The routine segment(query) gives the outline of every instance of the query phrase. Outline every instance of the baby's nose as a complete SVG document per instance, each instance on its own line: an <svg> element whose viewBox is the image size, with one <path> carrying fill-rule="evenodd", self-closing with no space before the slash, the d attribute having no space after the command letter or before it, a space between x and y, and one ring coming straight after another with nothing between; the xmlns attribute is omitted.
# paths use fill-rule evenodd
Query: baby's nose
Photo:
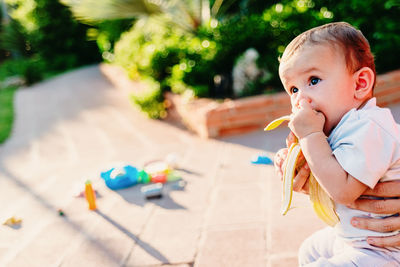
<svg viewBox="0 0 400 267"><path fill-rule="evenodd" d="M312 100L308 97L305 96L301 96L297 98L295 103L294 108L299 109L300 107L300 103L303 99L304 100L311 104L312 102Z"/></svg>

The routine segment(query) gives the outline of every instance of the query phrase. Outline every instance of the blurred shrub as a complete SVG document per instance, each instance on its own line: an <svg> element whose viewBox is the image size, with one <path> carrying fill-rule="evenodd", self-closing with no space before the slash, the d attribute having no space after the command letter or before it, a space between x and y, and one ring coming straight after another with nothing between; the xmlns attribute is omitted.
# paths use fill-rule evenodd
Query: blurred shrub
<svg viewBox="0 0 400 267"><path fill-rule="evenodd" d="M396 33L400 26L400 18L397 14L400 6L397 0L353 0L349 1L295 0L283 0L275 4L269 2L256 0L243 0L241 1L225 1L220 8L219 16L189 32L177 27L170 27L170 21L164 17L151 18L147 20L139 20L135 26L121 36L114 49L116 63L124 67L128 72L130 77L135 79L150 77L154 83L159 84L159 94L152 94L157 101L162 102L162 93L168 89L178 94L190 90L192 95L217 98L234 97L232 93L232 70L238 60L248 48L254 48L260 56L257 61L258 68L267 71L268 75L262 75L259 79L247 84L247 88L238 97L273 92L282 88L278 74L279 58L288 43L296 36L302 32L316 26L335 21L347 21L362 31L369 41L376 58L377 71L381 72L400 68L398 47L400 46L400 36ZM217 1L210 1L212 5Z"/></svg>
<svg viewBox="0 0 400 267"><path fill-rule="evenodd" d="M150 77L156 82L160 84L160 93L169 90L178 94L190 89L195 96L219 98L232 97L232 69L238 57L249 47L255 48L260 55L258 62L259 67L268 70L269 75L252 83L244 95L250 95L264 93L281 87L277 74L278 62L277 58L283 51L284 45L296 35L311 25L316 26L330 21L331 19L323 16L320 11L312 10L307 7L299 7L296 0L284 5L273 5L261 14L241 15L231 16L220 21L212 20L198 28L197 32L188 32L176 27L169 27L168 19L161 17L138 21L131 30L123 34L115 47L115 63L124 67L132 78ZM154 94L161 103L162 96Z"/></svg>
<svg viewBox="0 0 400 267"><path fill-rule="evenodd" d="M146 86L146 90L142 90L134 93L132 96L132 100L135 104L139 106L142 111L147 114L148 117L154 119L165 118L167 114L165 108L163 101L163 97L161 89L160 84L149 77L148 77L140 81Z"/></svg>
<svg viewBox="0 0 400 267"><path fill-rule="evenodd" d="M142 110L148 110L149 117L159 118L164 116L165 110L162 103L163 99L162 93L167 90L180 93L186 90L193 90L198 96L208 96L207 89L211 79L209 74L198 79L192 84L187 84L185 79L186 73L191 73L197 63L202 67L213 62L217 50L216 43L198 35L189 33L178 27L169 27L165 17L160 16L158 17L140 20L133 26L131 30L123 34L115 47L115 63L124 67L131 78L150 81L150 93L143 96L133 96L134 102L142 107ZM150 111L150 107L155 107L155 110ZM155 99L150 101L151 96ZM213 71L209 67L208 71Z"/></svg>
<svg viewBox="0 0 400 267"><path fill-rule="evenodd" d="M3 87L0 91L0 144L4 142L9 136L11 132L12 127L14 118L14 108L13 110L14 103L13 99L16 88L12 86L4 88Z"/></svg>
<svg viewBox="0 0 400 267"><path fill-rule="evenodd" d="M109 62L114 60L113 55L115 43L119 40L122 33L127 31L131 28L134 23L135 19L119 19L117 20L108 20L100 22L88 30L88 36L90 40L95 40L99 49L104 60Z"/></svg>
<svg viewBox="0 0 400 267"><path fill-rule="evenodd" d="M62 5L58 1L50 0L35 0L36 6L32 15L36 23L36 30L29 35L32 47L41 59L45 61L47 67L54 70L65 70L86 64L92 63L101 59L95 42L91 42L87 41L86 32L88 27L72 19L72 16L68 8Z"/></svg>
<svg viewBox="0 0 400 267"><path fill-rule="evenodd" d="M15 58L22 57L26 58L35 57L35 61L40 61L44 67L42 70L58 71L62 71L86 64L95 62L101 59L95 41L87 41L86 32L88 27L81 24L72 19L71 14L68 8L53 0L5 0L8 6L8 12L11 18L10 22L3 26L1 38L4 41L2 47L11 51Z"/></svg>
<svg viewBox="0 0 400 267"><path fill-rule="evenodd" d="M8 59L3 62L0 66L0 81L4 80L8 77L18 76L23 78L26 84L29 85L42 80L45 67L43 62L39 58L35 57L27 58L21 58L15 59Z"/></svg>
<svg viewBox="0 0 400 267"><path fill-rule="evenodd" d="M334 21L345 21L350 23L361 30L370 43L371 49L375 56L375 60L377 72L381 73L400 68L400 62L398 59L400 55L399 49L400 45L400 37L399 33L400 25L400 1L396 0L351 0L347 1L321 0L314 0L315 5L313 9L319 9L325 11L329 9L332 13Z"/></svg>
<svg viewBox="0 0 400 267"><path fill-rule="evenodd" d="M14 19L11 19L2 25L2 30L0 36L0 48L3 50L8 52L8 56L18 57L28 57L32 55L31 50L29 44L28 45L26 35L24 29L18 21Z"/></svg>

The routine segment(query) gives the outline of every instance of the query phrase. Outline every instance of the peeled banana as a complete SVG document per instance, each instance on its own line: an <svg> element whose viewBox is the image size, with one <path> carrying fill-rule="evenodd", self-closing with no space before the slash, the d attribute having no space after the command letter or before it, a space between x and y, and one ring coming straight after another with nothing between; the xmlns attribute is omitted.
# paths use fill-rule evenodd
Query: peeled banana
<svg viewBox="0 0 400 267"><path fill-rule="evenodd" d="M335 211L334 203L325 191L320 186L312 173L310 173L309 180L309 191L310 201L312 202L313 208L318 217L330 226L333 226L340 221ZM298 162L301 154L301 149L297 139L289 148L287 158L283 167L283 184L282 197L281 214L285 215L290 208L292 199L293 189L293 180L296 174L296 166L301 166L305 163ZM264 131L272 130L279 126L284 121L290 120L290 116L283 116L269 123L264 129Z"/></svg>

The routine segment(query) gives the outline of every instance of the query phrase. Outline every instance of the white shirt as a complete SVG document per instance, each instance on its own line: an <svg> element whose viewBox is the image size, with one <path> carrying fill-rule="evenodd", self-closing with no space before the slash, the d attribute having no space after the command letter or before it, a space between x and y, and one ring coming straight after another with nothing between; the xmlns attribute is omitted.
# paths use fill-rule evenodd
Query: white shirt
<svg viewBox="0 0 400 267"><path fill-rule="evenodd" d="M377 107L375 98L371 98L360 110L353 109L346 113L330 135L328 141L337 160L344 170L358 180L372 189L378 182L396 180L400 180L400 126L395 121L389 109ZM399 233L399 231L383 233L360 229L353 227L350 223L351 217L366 217L381 218L386 216L350 209L343 205L335 203L340 222L335 227L336 231L339 237L343 238L356 246L368 246L365 241L367 236L387 236Z"/></svg>

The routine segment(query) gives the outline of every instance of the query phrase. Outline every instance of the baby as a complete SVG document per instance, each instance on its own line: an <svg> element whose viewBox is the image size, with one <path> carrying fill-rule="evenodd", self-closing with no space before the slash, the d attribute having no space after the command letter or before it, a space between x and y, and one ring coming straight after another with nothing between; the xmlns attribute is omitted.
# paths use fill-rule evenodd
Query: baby
<svg viewBox="0 0 400 267"><path fill-rule="evenodd" d="M400 126L396 124L390 110L377 107L373 92L376 77L374 61L368 42L361 32L347 23L339 22L316 27L297 36L286 48L280 61L279 74L284 87L291 99L292 113L289 127L299 140L302 151L310 169L318 182L333 200L340 222L333 228L326 228L315 233L302 244L299 253L299 266L400 266L400 247L380 248L369 245L366 241L367 236L396 235L398 231L380 233L353 227L350 222L352 217L371 217L382 218L382 216L348 208L347 206L359 198L368 187L373 188L378 182L396 180L400 180ZM389 214L385 216L399 216Z"/></svg>

